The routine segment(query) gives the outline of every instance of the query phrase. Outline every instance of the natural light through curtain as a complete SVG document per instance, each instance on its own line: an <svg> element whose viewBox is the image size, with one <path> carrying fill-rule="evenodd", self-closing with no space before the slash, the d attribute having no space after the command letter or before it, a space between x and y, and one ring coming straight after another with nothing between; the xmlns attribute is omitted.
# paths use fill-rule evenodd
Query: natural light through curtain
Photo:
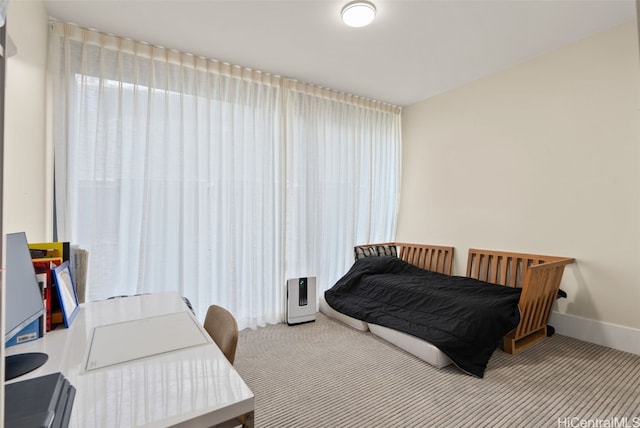
<svg viewBox="0 0 640 428"><path fill-rule="evenodd" d="M51 22L52 130L55 150L57 238L80 245L91 252L87 300L140 293L174 290L189 298L201 319L210 303L225 306L235 314L242 329L284 320L284 280L298 276L317 276L320 290L328 289L351 265L353 244L394 238L400 169L400 109L298 83L280 77L94 32L58 22Z"/></svg>
<svg viewBox="0 0 640 428"><path fill-rule="evenodd" d="M322 290L330 288L346 271L353 262L353 244L390 241L395 235L397 206L396 202L399 191L400 123L396 109L359 98L295 82L287 82L286 100L287 110L287 185L286 198L287 202L286 255L288 277L306 276L306 272L317 273L318 288Z"/></svg>

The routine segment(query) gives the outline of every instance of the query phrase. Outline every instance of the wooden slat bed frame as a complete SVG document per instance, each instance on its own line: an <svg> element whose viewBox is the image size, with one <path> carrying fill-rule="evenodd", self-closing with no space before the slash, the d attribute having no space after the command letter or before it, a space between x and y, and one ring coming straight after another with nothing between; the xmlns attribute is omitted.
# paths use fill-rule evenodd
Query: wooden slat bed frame
<svg viewBox="0 0 640 428"><path fill-rule="evenodd" d="M553 303L556 299L565 266L574 262L573 258L560 257L475 249L469 249L466 276L499 285L522 288L519 304L521 315L521 321L517 328L504 338L504 351L512 354L546 337L547 333L547 325Z"/></svg>
<svg viewBox="0 0 640 428"><path fill-rule="evenodd" d="M560 257L489 250L469 249L466 276L499 285L522 288L519 306L521 313L521 320L517 328L504 338L504 351L512 354L545 338L547 333L547 325L553 303L556 299L565 266L574 262L573 258ZM421 268L442 273L448 275L452 275L453 247L395 242L360 245L361 248L395 245L399 258Z"/></svg>

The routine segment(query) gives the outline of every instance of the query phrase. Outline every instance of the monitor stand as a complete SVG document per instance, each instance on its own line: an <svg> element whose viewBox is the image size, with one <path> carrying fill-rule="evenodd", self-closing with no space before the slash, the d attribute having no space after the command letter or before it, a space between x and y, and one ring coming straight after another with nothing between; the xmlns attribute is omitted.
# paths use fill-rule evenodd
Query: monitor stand
<svg viewBox="0 0 640 428"><path fill-rule="evenodd" d="M23 375L36 369L45 364L48 359L48 355L44 353L24 353L22 354L10 355L5 357L5 381L7 381Z"/></svg>

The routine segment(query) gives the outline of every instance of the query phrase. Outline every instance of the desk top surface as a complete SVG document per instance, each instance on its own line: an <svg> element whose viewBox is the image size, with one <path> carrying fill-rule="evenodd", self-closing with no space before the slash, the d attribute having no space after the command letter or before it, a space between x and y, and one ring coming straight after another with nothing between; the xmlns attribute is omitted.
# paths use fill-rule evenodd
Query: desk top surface
<svg viewBox="0 0 640 428"><path fill-rule="evenodd" d="M191 313L177 293L157 293L88 303L81 306L79 313L69 329L56 329L38 340L7 348L7 355L28 352L43 352L49 355L47 363L38 369L13 381L18 381L61 371L77 390L69 426L89 427L169 426L178 424L184 426L210 426L252 411L254 407L254 395ZM103 355L108 363L104 367L87 369L94 332L107 330L112 333L103 336L99 346L94 346L93 357ZM149 328L149 325L160 325L173 317L179 319L179 328L189 340L170 340L179 332L160 328ZM123 331L122 326L133 326L134 334L113 334Z"/></svg>

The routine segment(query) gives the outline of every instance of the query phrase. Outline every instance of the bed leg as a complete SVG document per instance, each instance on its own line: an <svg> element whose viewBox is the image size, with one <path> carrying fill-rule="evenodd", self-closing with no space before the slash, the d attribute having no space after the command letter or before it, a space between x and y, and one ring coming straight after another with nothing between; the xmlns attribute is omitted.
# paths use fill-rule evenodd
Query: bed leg
<svg viewBox="0 0 640 428"><path fill-rule="evenodd" d="M547 325L525 336L517 339L513 333L506 336L503 341L503 350L507 353L514 354L531 345L547 337Z"/></svg>

